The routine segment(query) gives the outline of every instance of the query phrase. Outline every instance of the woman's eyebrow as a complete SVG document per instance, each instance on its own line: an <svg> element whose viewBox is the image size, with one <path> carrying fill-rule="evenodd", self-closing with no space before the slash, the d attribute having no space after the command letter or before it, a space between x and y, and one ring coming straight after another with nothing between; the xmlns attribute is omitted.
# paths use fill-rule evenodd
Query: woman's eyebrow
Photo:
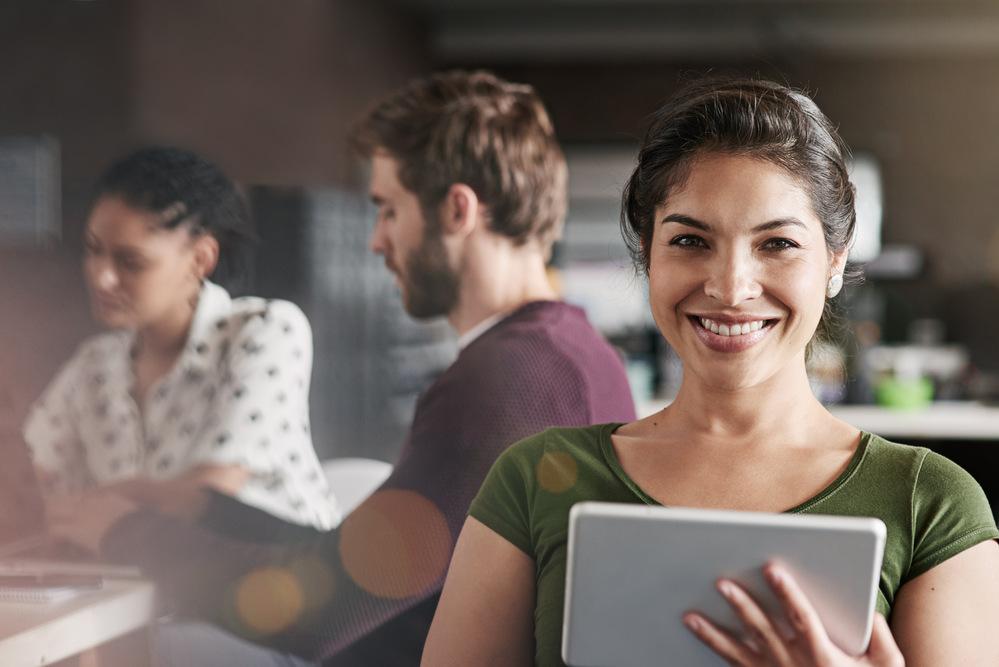
<svg viewBox="0 0 999 667"><path fill-rule="evenodd" d="M661 224L672 222L691 227L705 231L710 231L710 226L705 223L687 215L681 214L671 214L666 216L661 220Z"/></svg>
<svg viewBox="0 0 999 667"><path fill-rule="evenodd" d="M786 217L772 220L761 224L753 228L753 232L771 231L777 229L787 226L797 226L803 229L808 229L804 222L794 217Z"/></svg>
<svg viewBox="0 0 999 667"><path fill-rule="evenodd" d="M796 226L807 230L807 226L800 220L794 217L784 217L765 222L752 228L751 232L757 232L770 231L787 226ZM695 228L704 231L711 231L710 225L688 215L682 214L671 214L666 216L662 219L660 225L671 222Z"/></svg>

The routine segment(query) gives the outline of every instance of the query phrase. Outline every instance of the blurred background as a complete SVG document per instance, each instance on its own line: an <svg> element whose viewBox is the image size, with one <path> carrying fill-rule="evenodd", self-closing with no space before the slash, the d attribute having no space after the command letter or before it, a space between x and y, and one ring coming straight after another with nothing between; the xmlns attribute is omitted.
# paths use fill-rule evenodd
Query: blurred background
<svg viewBox="0 0 999 667"><path fill-rule="evenodd" d="M454 341L444 323L415 324L404 315L388 274L365 245L373 221L362 167L346 148L350 124L373 100L413 77L446 67L490 68L502 76L534 85L547 104L570 161L570 211L564 240L556 248L553 272L567 299L584 305L594 323L625 353L640 413L660 408L679 384L679 366L648 318L643 281L630 268L617 228L619 197L649 115L685 77L708 71L765 75L809 90L855 152L852 167L859 194L859 237L852 258L867 268L867 281L845 291L842 337L815 350L810 361L814 392L856 424L902 440L932 444L968 466L989 490L999 419L988 404L999 395L999 182L999 2L962 0L395 0L5 0L0 12L0 430L15 432L31 402L82 338L94 331L79 274L80 239L91 185L108 161L143 143L178 144L210 156L246 187L263 242L244 292L289 298L302 305L313 323L316 349L312 394L314 440L321 457L359 455L392 460L402 441L416 395L455 355Z"/></svg>

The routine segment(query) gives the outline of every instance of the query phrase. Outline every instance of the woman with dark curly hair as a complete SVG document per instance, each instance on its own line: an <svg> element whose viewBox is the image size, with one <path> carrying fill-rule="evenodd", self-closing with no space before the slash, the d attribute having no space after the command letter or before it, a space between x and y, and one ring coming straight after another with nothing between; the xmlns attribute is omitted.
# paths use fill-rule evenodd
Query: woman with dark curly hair
<svg viewBox="0 0 999 667"><path fill-rule="evenodd" d="M84 275L95 318L112 330L85 341L35 404L23 430L46 494L58 497L100 486L166 512L188 516L196 515L206 487L212 487L288 521L327 530L335 522L337 513L311 442L308 407L312 352L311 330L303 313L291 302L250 297L235 298L208 278L233 279L243 266L254 238L245 202L232 181L214 164L191 152L173 148L143 148L113 164L98 182L85 230Z"/></svg>
<svg viewBox="0 0 999 667"><path fill-rule="evenodd" d="M872 641L865 656L849 656L832 643L807 598L787 571L772 563L763 571L794 631L789 634L734 581L719 579L718 591L744 622L747 640L723 631L708 618L691 610L681 621L728 664L748 666L857 665L999 665L999 645L992 636L999 617L999 535L985 495L965 470L926 449L895 444L836 419L816 400L809 387L805 363L808 343L827 329L830 306L842 287L855 224L854 193L845 165L846 148L830 122L807 96L779 84L756 80L707 80L686 87L656 113L623 196L622 227L638 267L648 279L650 306L659 330L683 361L683 382L675 401L655 414L632 423L546 431L512 446L495 464L472 505L461 534L423 656L423 665L560 665L569 508L586 500L705 508L878 517L888 526Z"/></svg>

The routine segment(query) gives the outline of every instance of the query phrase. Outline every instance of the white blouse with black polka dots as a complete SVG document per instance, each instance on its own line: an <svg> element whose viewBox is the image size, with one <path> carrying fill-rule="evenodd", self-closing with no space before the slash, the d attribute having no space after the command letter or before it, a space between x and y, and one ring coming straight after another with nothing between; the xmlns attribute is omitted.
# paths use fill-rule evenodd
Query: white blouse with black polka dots
<svg viewBox="0 0 999 667"><path fill-rule="evenodd" d="M240 463L254 473L238 495L239 500L293 522L328 530L340 517L311 441L308 400L312 360L311 328L303 312L291 302L250 297L231 299L225 289L206 281L201 293L185 347L172 369L149 389L141 411L133 394L134 378L131 361L135 333L121 330L98 335L83 343L33 407L23 430L36 465L52 475L52 491L70 492L140 476L156 479L171 478L200 463Z"/></svg>

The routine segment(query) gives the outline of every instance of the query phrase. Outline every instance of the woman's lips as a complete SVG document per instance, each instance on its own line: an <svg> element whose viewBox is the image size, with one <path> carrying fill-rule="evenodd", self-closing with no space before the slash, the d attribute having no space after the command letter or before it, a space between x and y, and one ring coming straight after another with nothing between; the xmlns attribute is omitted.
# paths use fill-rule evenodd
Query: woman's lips
<svg viewBox="0 0 999 667"><path fill-rule="evenodd" d="M715 351L732 353L744 351L756 344L768 335L770 331L779 320L775 319L746 320L738 322L715 320L698 316L688 316L697 336L708 348Z"/></svg>
<svg viewBox="0 0 999 667"><path fill-rule="evenodd" d="M98 296L94 296L93 301L97 308L102 311L115 311L123 309L125 304L122 301Z"/></svg>

